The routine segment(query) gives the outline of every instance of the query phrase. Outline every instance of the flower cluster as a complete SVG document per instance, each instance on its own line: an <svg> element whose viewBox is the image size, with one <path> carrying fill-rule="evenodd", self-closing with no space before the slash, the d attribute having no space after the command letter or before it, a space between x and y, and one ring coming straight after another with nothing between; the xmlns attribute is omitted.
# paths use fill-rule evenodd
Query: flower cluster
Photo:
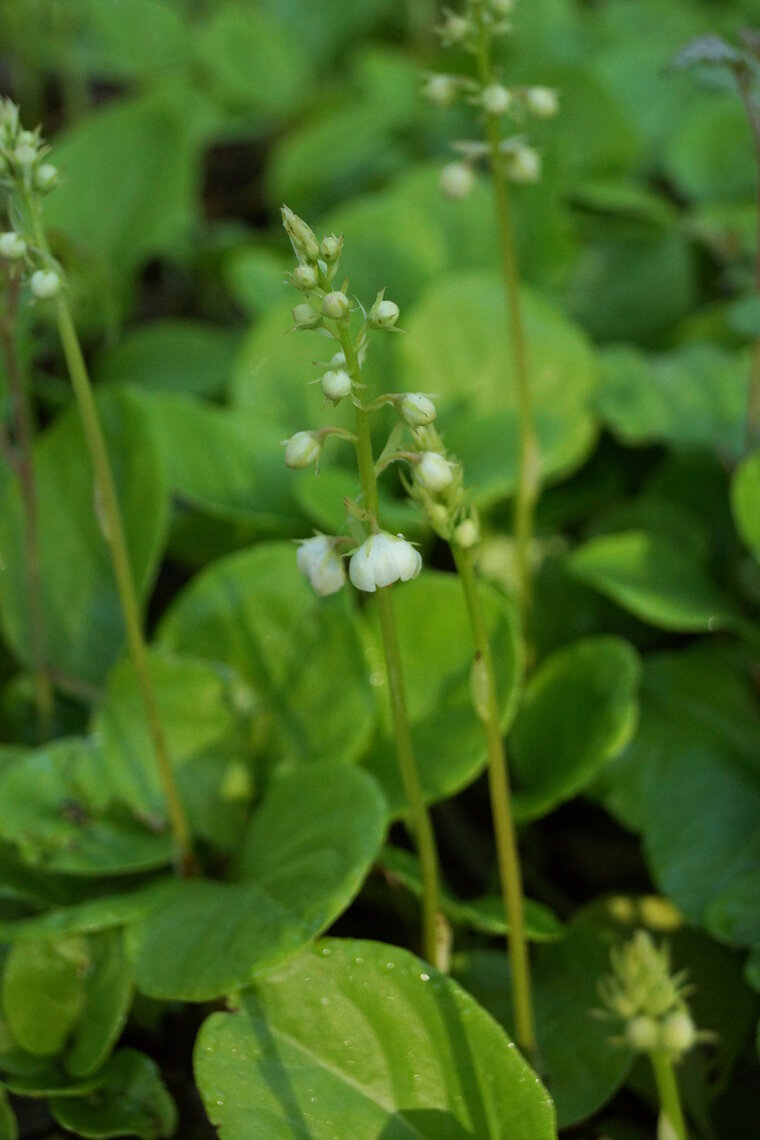
<svg viewBox="0 0 760 1140"><path fill-rule="evenodd" d="M369 334L374 331L395 331L400 314L398 306L381 291L367 312L349 298L347 280L339 284L337 278L344 239L331 233L319 241L310 226L285 205L282 209L283 222L298 263L287 279L302 294L303 300L292 309L295 331L314 330L336 341L339 348L328 361L318 381L325 398L334 405L345 399L351 399L361 417L390 403L396 408L399 429L406 423L417 428L432 421L436 410L430 398L422 394L387 394L366 405L362 397L361 365L367 350ZM296 563L318 594L325 596L337 592L346 580L342 554L350 553L349 578L357 588L368 593L416 577L421 568L421 557L415 547L402 536L383 531L375 511L365 502L347 503L352 534L337 536L319 534L300 543ZM286 465L294 469L317 465L326 440L330 435L352 442L360 450L358 437L337 426L297 432L284 442ZM423 477L436 486L449 477L448 463L432 455L422 465ZM394 428L383 467L396 458L393 443L398 431ZM351 335L352 314L361 314L359 331ZM372 481L379 465L373 464Z"/></svg>
<svg viewBox="0 0 760 1140"><path fill-rule="evenodd" d="M12 228L0 233L0 258L8 262L16 263L29 271L28 281L33 296L40 300L46 300L56 296L62 287L62 278L57 266L50 263L50 259L39 250L28 232L28 203L33 199L50 191L57 185L59 178L57 167L45 160L50 149L42 142L39 128L33 131L22 128L18 107L9 99L0 100L0 187L10 199L14 197L14 209L11 213Z"/></svg>
<svg viewBox="0 0 760 1140"><path fill-rule="evenodd" d="M481 158L500 163L508 178L515 183L534 183L541 177L541 155L518 133L502 137L502 121L508 117L517 128L530 119L549 119L559 110L558 92L546 86L506 86L490 61L493 41L511 32L510 17L514 0L465 0L463 12L445 11L444 18L437 31L444 46L462 49L476 58L478 79L455 74L430 73L425 76L423 95L437 106L445 108L462 98L479 110L485 123L488 142L468 141L453 144L461 157L442 168L440 183L443 194L453 199L462 199L468 196L475 183L474 167Z"/></svg>
<svg viewBox="0 0 760 1140"><path fill-rule="evenodd" d="M622 1024L623 1034L618 1041L639 1052L663 1051L675 1059L679 1058L701 1040L710 1040L711 1034L697 1030L685 1000L689 990L683 973L672 975L668 945L657 946L647 932L638 929L630 941L611 951L612 973L600 982L600 994L610 1014Z"/></svg>

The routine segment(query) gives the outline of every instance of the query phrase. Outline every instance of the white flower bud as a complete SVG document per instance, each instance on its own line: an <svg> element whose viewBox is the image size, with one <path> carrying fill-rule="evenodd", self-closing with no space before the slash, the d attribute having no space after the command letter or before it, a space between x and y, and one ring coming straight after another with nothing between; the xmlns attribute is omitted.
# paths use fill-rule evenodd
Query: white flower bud
<svg viewBox="0 0 760 1140"><path fill-rule="evenodd" d="M370 327L377 329L388 329L394 326L399 318L400 312L398 305L392 301L380 299L376 301L369 312L367 320Z"/></svg>
<svg viewBox="0 0 760 1140"><path fill-rule="evenodd" d="M331 367L339 369L341 368L345 368L346 364L346 359L345 354L341 351L334 354L330 360Z"/></svg>
<svg viewBox="0 0 760 1140"><path fill-rule="evenodd" d="M37 158L37 144L36 139L33 141L28 141L20 136L20 141L18 141L13 150L13 156L22 168L28 168L32 166ZM28 135L30 132L22 132L22 135Z"/></svg>
<svg viewBox="0 0 760 1140"><path fill-rule="evenodd" d="M668 1015L661 1024L659 1032L659 1045L673 1054L680 1055L691 1049L697 1040L697 1029L690 1015L684 1011L675 1011Z"/></svg>
<svg viewBox="0 0 760 1140"><path fill-rule="evenodd" d="M422 90L423 96L437 106L445 108L451 106L456 99L459 89L459 84L454 77L443 74L434 74L428 78Z"/></svg>
<svg viewBox="0 0 760 1140"><path fill-rule="evenodd" d="M453 537L455 543L462 549L469 549L476 545L480 539L480 533L479 528L475 520L469 518L464 520L456 527Z"/></svg>
<svg viewBox="0 0 760 1140"><path fill-rule="evenodd" d="M321 450L321 442L311 431L302 431L296 433L287 440L283 441L285 448L285 462L288 467L296 469L308 467L318 460Z"/></svg>
<svg viewBox="0 0 760 1140"><path fill-rule="evenodd" d="M452 44L462 43L466 38L470 31L470 22L464 17L451 13L447 13L443 24L439 30L441 36L445 43Z"/></svg>
<svg viewBox="0 0 760 1140"><path fill-rule="evenodd" d="M283 223L294 250L299 261L316 262L319 256L319 246L313 232L307 223L286 206L282 205L281 212Z"/></svg>
<svg viewBox="0 0 760 1140"><path fill-rule="evenodd" d="M324 373L320 380L321 388L325 396L329 399L337 402L350 394L352 387L352 383L350 375L343 369L337 370L330 370Z"/></svg>
<svg viewBox="0 0 760 1140"><path fill-rule="evenodd" d="M433 493L442 492L450 486L453 480L453 465L442 455L436 452L425 451L421 453L415 466L414 473L415 480L424 488Z"/></svg>
<svg viewBox="0 0 760 1140"><path fill-rule="evenodd" d="M470 165L464 162L451 162L444 166L440 173L439 184L440 188L444 195L453 200L464 200L470 195L475 183L475 175Z"/></svg>
<svg viewBox="0 0 760 1140"><path fill-rule="evenodd" d="M329 264L338 260L341 256L343 245L343 237L331 233L323 238L319 248L320 257Z"/></svg>
<svg viewBox="0 0 760 1140"><path fill-rule="evenodd" d="M303 303L294 307L292 311L293 319L297 327L304 328L313 328L319 323L321 319L320 315L316 313L308 303Z"/></svg>
<svg viewBox="0 0 760 1140"><path fill-rule="evenodd" d="M627 1043L635 1050L639 1052L647 1052L656 1048L658 1044L659 1030L658 1022L652 1017L644 1015L638 1015L629 1020L625 1027L625 1035Z"/></svg>
<svg viewBox="0 0 760 1140"><path fill-rule="evenodd" d="M322 311L325 316L337 320L341 320L347 317L350 311L350 303L348 297L340 291L326 293L322 300Z"/></svg>
<svg viewBox="0 0 760 1140"><path fill-rule="evenodd" d="M46 193L53 189L57 184L59 179L59 173L57 168L51 163L42 163L36 170L34 176L34 185L36 190L42 193Z"/></svg>
<svg viewBox="0 0 760 1140"><path fill-rule="evenodd" d="M507 154L507 173L512 181L523 184L534 183L539 180L541 173L541 158L537 151L531 147L522 145Z"/></svg>
<svg viewBox="0 0 760 1140"><path fill-rule="evenodd" d="M50 299L56 296L60 290L62 283L59 274L52 270L37 270L32 275L30 281L31 290L35 297L41 300Z"/></svg>
<svg viewBox="0 0 760 1140"><path fill-rule="evenodd" d="M422 564L421 556L415 548L401 536L395 536L386 532L380 532L371 536L353 553L349 565L349 575L352 583L359 589L366 592L374 592L378 587L383 588L399 580L406 581L414 578L419 574Z"/></svg>
<svg viewBox="0 0 760 1140"><path fill-rule="evenodd" d="M313 265L307 264L303 264L296 267L290 278L292 284L298 289L304 291L308 291L312 289L317 285L318 277L317 269Z"/></svg>
<svg viewBox="0 0 760 1140"><path fill-rule="evenodd" d="M405 423L414 428L425 426L433 422L436 417L436 408L431 399L426 395L419 393L407 393L400 402L398 410L401 417Z"/></svg>
<svg viewBox="0 0 760 1140"><path fill-rule="evenodd" d="M491 84L483 89L480 97L482 106L488 114L495 115L500 115L506 112L509 108L512 102L512 97L508 89L502 85L498 84Z"/></svg>
<svg viewBox="0 0 760 1140"><path fill-rule="evenodd" d="M14 231L9 231L0 234L0 256L10 259L17 259L24 256L27 248L26 243L22 237Z"/></svg>
<svg viewBox="0 0 760 1140"><path fill-rule="evenodd" d="M538 118L545 119L550 118L557 114L559 107L559 100L556 92L550 88L539 86L528 88L524 96L526 105L529 111Z"/></svg>
<svg viewBox="0 0 760 1140"><path fill-rule="evenodd" d="M342 559L336 553L331 539L324 535L318 535L301 543L297 552L296 558L298 569L307 577L315 592L321 596L328 596L341 589L345 581L345 571Z"/></svg>

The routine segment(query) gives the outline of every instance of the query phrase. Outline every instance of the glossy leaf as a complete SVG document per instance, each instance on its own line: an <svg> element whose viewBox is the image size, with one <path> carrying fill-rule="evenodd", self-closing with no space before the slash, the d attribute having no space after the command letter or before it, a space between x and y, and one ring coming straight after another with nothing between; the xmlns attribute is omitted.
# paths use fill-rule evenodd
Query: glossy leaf
<svg viewBox="0 0 760 1140"><path fill-rule="evenodd" d="M92 469L76 410L72 408L37 440L34 457L40 541L40 568L48 662L72 679L98 685L123 647L124 627L114 574L108 548L95 515ZM167 489L156 441L138 401L127 393L112 393L99 401L117 486L134 574L142 597L148 593L160 558L167 525ZM17 484L4 472L0 484L0 543L5 557L0 604L0 616L7 642L25 664L33 664L33 638L23 555L23 511Z"/></svg>
<svg viewBox="0 0 760 1140"><path fill-rule="evenodd" d="M480 273L448 274L444 281L433 286L404 321L409 335L397 341L401 382L408 390L440 393L439 418L446 423L446 444L464 463L466 481L481 501L491 501L505 496L514 489L518 444L515 379L503 285L498 277ZM581 332L539 295L526 292L522 299L537 432L543 477L548 480L575 469L590 451L595 425L588 408L595 381L595 365L588 345Z"/></svg>
<svg viewBox="0 0 760 1140"><path fill-rule="evenodd" d="M591 923L577 921L569 924L563 941L536 948L532 976L536 1029L545 1080L556 1103L559 1124L562 1128L589 1116L610 1098L623 1081L631 1062L630 1053L610 1046L610 1025L592 1014L600 1005L598 981L609 969L609 940L600 928ZM507 957L501 952L476 950L455 955L454 976L502 1023L509 1027L513 1022Z"/></svg>
<svg viewBox="0 0 760 1140"><path fill-rule="evenodd" d="M483 770L487 758L483 727L473 708L470 677L473 654L472 637L459 582L454 575L428 571L416 580L401 584L392 592L413 742L418 769L426 798L432 801L445 798L469 783ZM497 671L497 685L504 728L514 714L521 664L521 654L511 605L492 588L482 586L482 598ZM385 685L384 661L378 630L371 649L371 680L381 698L383 711L381 730L363 763L381 783L394 815L404 813L405 803L396 757Z"/></svg>
<svg viewBox="0 0 760 1140"><path fill-rule="evenodd" d="M83 1014L86 1002L85 972L90 965L86 940L81 936L51 941L18 942L12 948L5 963L2 979L2 1005L10 1034L16 1043L28 1052L41 1057L53 1056L61 1052L70 1034Z"/></svg>
<svg viewBox="0 0 760 1140"><path fill-rule="evenodd" d="M327 940L264 980L245 995L240 1009L234 1014L213 1014L202 1027L195 1053L196 1078L208 1113L224 1140L278 1140L305 1135L317 1140L332 1138L336 1131L365 1138L502 1138L512 1140L550 1140L555 1135L551 1103L545 1091L498 1025L458 986L406 951L371 942Z"/></svg>
<svg viewBox="0 0 760 1140"><path fill-rule="evenodd" d="M316 764L275 778L261 807L254 815L242 848L241 882L176 881L168 885L158 907L130 927L126 939L138 987L149 996L192 1001L210 1000L233 992L293 954L327 926L345 909L359 888L382 843L386 825L386 805L374 782L358 769L338 764Z"/></svg>
<svg viewBox="0 0 760 1140"><path fill-rule="evenodd" d="M177 1124L177 1111L171 1096L164 1085L159 1068L148 1056L131 1049L123 1049L114 1055L98 1076L96 1087L91 1092L76 1096L51 1096L47 1102L58 1124L79 1136L87 1138L102 1138L134 1136L144 1140L160 1140L174 1135Z"/></svg>
<svg viewBox="0 0 760 1140"><path fill-rule="evenodd" d="M730 628L739 617L731 602L710 579L701 565L693 558L684 559L683 552L664 536L642 531L629 531L590 540L569 557L569 567L574 575L612 599L639 618L659 628L680 632L701 632Z"/></svg>
<svg viewBox="0 0 760 1140"><path fill-rule="evenodd" d="M531 819L545 814L583 789L610 758L622 750L634 731L637 711L636 694L640 670L638 657L632 646L617 637L596 637L576 642L546 658L529 680L510 737L509 748L511 769L515 777L514 813L517 819Z"/></svg>
<svg viewBox="0 0 760 1140"><path fill-rule="evenodd" d="M347 609L345 592L327 600L318 598L296 568L295 549L291 544L263 545L218 561L193 581L173 602L160 628L160 643L176 652L186 652L200 658L222 662L237 671L260 698L262 710L255 726L260 745L270 762L354 759L365 745L372 725L374 703L366 674L367 669L352 618Z"/></svg>

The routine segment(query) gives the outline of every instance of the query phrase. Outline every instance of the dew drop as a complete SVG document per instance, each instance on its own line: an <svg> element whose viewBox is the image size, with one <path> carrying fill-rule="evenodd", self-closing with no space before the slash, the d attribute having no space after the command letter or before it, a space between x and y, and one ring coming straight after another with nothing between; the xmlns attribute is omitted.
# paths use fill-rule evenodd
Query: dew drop
<svg viewBox="0 0 760 1140"><path fill-rule="evenodd" d="M330 948L323 948L321 952L322 956L326 957L330 956L332 952Z"/></svg>
<svg viewBox="0 0 760 1140"><path fill-rule="evenodd" d="M430 980L430 975L426 973L421 973L420 975L420 979L424 982L426 982Z"/></svg>
<svg viewBox="0 0 760 1140"><path fill-rule="evenodd" d="M386 968L387 970L391 970L395 968L395 963L391 962L387 962L386 964Z"/></svg>

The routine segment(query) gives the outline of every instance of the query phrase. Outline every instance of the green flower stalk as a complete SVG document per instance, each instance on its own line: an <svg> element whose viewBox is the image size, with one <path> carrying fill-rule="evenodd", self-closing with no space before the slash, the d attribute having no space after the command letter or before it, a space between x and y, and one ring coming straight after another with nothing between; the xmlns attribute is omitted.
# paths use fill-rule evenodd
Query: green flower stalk
<svg viewBox="0 0 760 1140"><path fill-rule="evenodd" d="M382 641L398 763L406 798L410 826L416 843L422 874L422 943L426 959L443 969L445 947L440 937L438 861L434 834L415 760L405 695L402 667L390 588L394 583L415 578L421 569L421 556L407 539L383 530L380 516L377 477L383 463L374 459L369 418L389 397L367 404L362 369L371 331L393 331L399 318L399 307L380 293L367 313L363 313L358 334L351 333L351 317L356 308L349 298L347 281L336 287L343 239L331 234L318 241L310 227L286 206L281 217L298 262L288 280L306 298L293 309L295 331L316 330L335 341L337 349L319 382L326 399L335 405L350 398L355 410L355 433L333 428L298 432L284 442L286 465L297 468L316 464L326 441L331 435L350 441L355 448L361 491L360 500L348 504L351 535L342 536L317 535L301 544L297 556L298 565L318 594L329 595L340 589L346 580L341 555L350 552L349 577L356 589L375 595Z"/></svg>
<svg viewBox="0 0 760 1140"><path fill-rule="evenodd" d="M528 622L532 599L532 570L531 555L535 507L540 491L540 458L533 414L529 359L520 295L520 273L514 235L510 183L527 184L539 181L541 173L541 156L519 133L507 133L504 124L509 120L519 126L528 118L547 119L558 112L558 94L548 87L509 87L503 84L493 58L494 41L508 33L513 0L467 0L461 13L447 12L438 32L444 45L464 49L474 57L477 78L437 74L427 77L423 93L435 104L445 107L462 97L479 111L485 138L453 144L461 157L443 168L440 183L443 193L454 199L466 198L474 184L473 166L485 159L490 169L498 221L500 250L511 336L519 428L517 485L515 490L513 520L519 602L525 626Z"/></svg>
<svg viewBox="0 0 760 1140"><path fill-rule="evenodd" d="M407 491L420 507L437 534L449 544L463 590L473 641L472 693L475 710L483 725L487 744L489 790L500 882L507 925L516 1039L525 1055L534 1059L537 1052L531 991L530 963L524 923L524 903L521 866L511 806L511 792L493 659L476 578L474 557L480 540L480 529L477 514L467 503L463 483L463 467L446 452L442 440L433 423L435 408L430 398L419 393L401 397L398 406L400 416L410 429L412 451L397 453L410 464L411 478L406 480Z"/></svg>
<svg viewBox="0 0 760 1140"><path fill-rule="evenodd" d="M130 654L138 680L174 839L178 867L184 873L193 875L196 866L188 823L180 800L150 675L140 608L112 471L92 387L68 302L64 272L51 254L42 219L41 197L54 188L58 178L56 167L44 160L48 152L37 131L22 129L18 109L9 99L0 103L0 183L7 193L12 229L3 235L7 248L14 244L8 235L15 237L15 255L24 266L31 296L38 302L55 301L58 330L90 454L103 523L102 528L109 548L125 624Z"/></svg>
<svg viewBox="0 0 760 1140"><path fill-rule="evenodd" d="M668 944L657 946L646 931L638 930L630 941L611 951L611 974L600 981L599 990L608 1015L615 1020L622 1030L615 1043L648 1055L652 1065L660 1102L659 1136L664 1140L688 1140L687 1128L682 1108L674 1066L698 1043L714 1039L712 1034L697 1029L685 1000L689 992L685 973L672 974Z"/></svg>

